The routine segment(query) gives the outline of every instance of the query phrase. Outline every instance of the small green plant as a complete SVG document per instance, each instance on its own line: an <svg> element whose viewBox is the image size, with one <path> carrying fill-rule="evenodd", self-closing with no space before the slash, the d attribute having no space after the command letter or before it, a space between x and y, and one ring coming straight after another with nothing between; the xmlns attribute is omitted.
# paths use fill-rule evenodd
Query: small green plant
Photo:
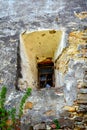
<svg viewBox="0 0 87 130"><path fill-rule="evenodd" d="M19 116L20 118L23 113L23 108L25 103L27 99L31 94L31 90L33 89L29 88L26 90L26 92L24 96L23 96L20 104L19 111Z"/></svg>
<svg viewBox="0 0 87 130"><path fill-rule="evenodd" d="M6 98L6 94L7 90L5 86L3 86L1 91L0 94L0 126L1 130L5 130L2 128L6 128L7 127L6 122L8 118L6 109L4 107L5 100Z"/></svg>
<svg viewBox="0 0 87 130"><path fill-rule="evenodd" d="M28 88L26 92L21 101L19 109L19 114L17 119L16 118L16 110L17 109L13 108L12 109L7 111L4 106L4 104L6 99L6 95L7 89L4 85L4 87L2 87L2 89L0 93L0 130L12 130L14 128L16 130L17 126L16 128L16 123L19 123L16 121L19 120L20 122L20 119L23 113L23 107L25 103L27 98L28 98L29 95L30 97L31 92L31 88ZM10 118L11 122L12 120L12 124L8 126L7 123L7 122Z"/></svg>
<svg viewBox="0 0 87 130"><path fill-rule="evenodd" d="M56 129L60 129L60 125L57 119L54 119L53 121L56 126Z"/></svg>
<svg viewBox="0 0 87 130"><path fill-rule="evenodd" d="M5 104L7 90L5 86L3 86L1 91L0 94L0 108L4 108L4 102Z"/></svg>
<svg viewBox="0 0 87 130"><path fill-rule="evenodd" d="M17 109L13 108L12 109L8 111L8 114L11 119L13 124L15 124L16 116L16 110Z"/></svg>

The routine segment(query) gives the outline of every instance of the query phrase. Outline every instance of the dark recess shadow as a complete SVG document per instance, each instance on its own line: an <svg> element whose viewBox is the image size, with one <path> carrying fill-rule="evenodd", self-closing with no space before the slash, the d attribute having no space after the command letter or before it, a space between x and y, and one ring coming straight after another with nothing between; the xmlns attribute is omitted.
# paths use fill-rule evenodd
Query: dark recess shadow
<svg viewBox="0 0 87 130"><path fill-rule="evenodd" d="M20 50L20 41L18 40L17 53L17 64L16 77L16 81L15 86L16 90L20 90L20 88L18 86L18 79L21 78L22 78L21 69L21 63Z"/></svg>

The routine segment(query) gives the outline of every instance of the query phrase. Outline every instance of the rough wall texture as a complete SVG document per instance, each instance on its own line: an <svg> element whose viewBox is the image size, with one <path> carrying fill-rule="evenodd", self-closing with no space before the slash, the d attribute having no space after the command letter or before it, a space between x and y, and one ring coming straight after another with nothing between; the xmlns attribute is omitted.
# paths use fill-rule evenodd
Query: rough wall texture
<svg viewBox="0 0 87 130"><path fill-rule="evenodd" d="M79 31L71 32L69 35L68 42L68 46L65 48L64 49L62 53L58 58L56 64L56 66L60 73L62 73L62 78L61 75L58 77L61 77L63 82L62 81L61 87L63 83L64 89L64 91L66 96L65 96L68 103L68 104L72 104L72 100L76 99L77 95L76 97L77 93L76 94L77 90L77 85L82 83L84 82L84 78L85 72L84 67L87 66L87 42L86 44L87 40L87 30L81 30L83 31Z"/></svg>
<svg viewBox="0 0 87 130"><path fill-rule="evenodd" d="M73 129L72 122L71 122L74 118L75 120L75 126L76 126L75 130L78 130L87 129L87 113L86 115L87 109L87 100L85 99L87 92L87 75L86 58L87 56L85 52L86 52L86 48L85 43L83 44L84 40L87 36L81 39L78 38L78 35L80 35L79 30L81 31L81 36L86 35L86 32L81 30L87 29L87 12L86 14L87 6L87 1L85 0L54 0L37 0L26 0L28 1L20 0L22 1L14 0L0 0L0 89L5 84L8 88L8 93L11 93L11 96L12 100L8 100L11 104L13 106L17 106L19 100L18 99L20 98L15 98L17 93L12 94L11 92L16 90L15 89L15 84L17 67L17 49L19 41L19 36L22 31L27 30L32 31L40 29L54 29L59 30L61 27L66 29L66 35L68 36L70 32L70 36L69 43L67 40L67 46L70 42L71 43L70 47L73 47L72 48L71 52L67 51L68 58L67 56L65 67L61 67L61 63L58 67L60 68L60 73L58 73L61 80L60 79L60 84L62 87L65 83L65 85L68 86L68 90L71 91L71 87L69 81L64 83L63 84L62 72L63 74L66 72L65 70L68 70L65 76L66 82L70 77L70 82L72 78L73 80L72 85L76 83L78 87L78 99L75 105L76 105L75 109L73 109L73 113L71 113L71 116L70 123L68 119L64 121L64 119L67 118L67 114L60 115L62 116L60 117L65 117L59 122L64 122L64 124L63 129L66 121L66 127ZM72 51L72 54L74 48L76 55L71 55L76 57L74 61L68 59L69 56ZM81 46L78 46L78 43L80 39L82 41ZM77 46L73 46L72 42L76 41L75 44ZM76 82L74 76L76 76L78 81L78 83L77 83ZM64 58L64 52L60 56ZM79 77L77 74L79 74L81 79L79 82ZM20 93L18 93L17 97L20 97ZM59 104L56 104L58 107L61 102L60 100ZM34 120L35 115L31 116ZM67 69L67 65L71 69ZM65 93L66 93L67 89L64 89ZM32 115L35 111L35 109L34 109L32 113ZM60 62L62 62L61 57L61 59L59 58ZM36 109L38 108L38 112L39 111L38 107L35 106ZM85 60L84 62L83 60L83 56ZM70 75L70 71L72 75L71 77ZM47 104L45 99L45 105ZM79 95L79 91L80 93L82 95ZM75 33L75 31L79 31ZM66 49L64 50L66 53ZM84 76L83 78L83 74L84 72ZM47 97L44 95L43 93L44 97ZM55 98L53 98L54 100L55 102ZM58 112L58 108L56 111ZM37 114L37 110L36 110L36 114ZM9 105L8 101L7 104ZM84 70L82 68L83 66ZM39 97L38 94L37 97ZM79 40L74 40L77 39ZM80 60L81 62L78 61ZM77 65L78 67L75 66ZM75 73L78 72L80 73ZM71 125L72 127L69 126Z"/></svg>
<svg viewBox="0 0 87 130"><path fill-rule="evenodd" d="M0 86L5 85L7 85L9 89L9 91L13 89L14 91L14 86L15 82L17 65L16 66L17 56L17 49L19 38L20 33L24 30L29 30L29 31L33 30L44 29L58 29L61 27L67 28L66 29L67 33L71 31L69 30L76 30L81 29L86 27L86 18L82 19L80 19L77 17L78 13L79 13L86 10L87 6L87 4L86 0L69 1L69 0L63 1L65 0L61 0L61 2L56 0L55 1L49 0L51 1L46 0L40 1L33 1L28 0L24 2L24 1L10 0L9 1L5 0L3 1L1 0L0 9L0 57L1 61L0 68ZM23 7L23 11L22 9Z"/></svg>

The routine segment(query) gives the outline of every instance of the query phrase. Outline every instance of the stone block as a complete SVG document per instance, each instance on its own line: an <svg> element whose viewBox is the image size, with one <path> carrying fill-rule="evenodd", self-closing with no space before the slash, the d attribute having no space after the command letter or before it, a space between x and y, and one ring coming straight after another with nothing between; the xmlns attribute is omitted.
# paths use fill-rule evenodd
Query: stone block
<svg viewBox="0 0 87 130"><path fill-rule="evenodd" d="M81 122L82 122L83 118L84 117L78 117L80 116L76 117L75 117L74 121Z"/></svg>
<svg viewBox="0 0 87 130"><path fill-rule="evenodd" d="M66 106L62 109L70 112L75 112L76 110L77 109L73 106Z"/></svg>
<svg viewBox="0 0 87 130"><path fill-rule="evenodd" d="M46 130L46 124L44 123L39 123L34 126L34 130Z"/></svg>
<svg viewBox="0 0 87 130"><path fill-rule="evenodd" d="M87 112L87 105L79 105L77 112L83 112L83 113Z"/></svg>
<svg viewBox="0 0 87 130"><path fill-rule="evenodd" d="M53 110L49 110L44 113L46 116L51 116L55 115L55 111Z"/></svg>
<svg viewBox="0 0 87 130"><path fill-rule="evenodd" d="M77 103L80 104L87 104L87 100L77 100Z"/></svg>
<svg viewBox="0 0 87 130"><path fill-rule="evenodd" d="M74 126L74 121L73 121L69 119L60 118L59 121L59 123L62 129L67 128L69 128L73 130Z"/></svg>
<svg viewBox="0 0 87 130"><path fill-rule="evenodd" d="M70 112L66 111L65 111L61 113L60 112L60 117L62 117L66 118L71 117L71 116Z"/></svg>
<svg viewBox="0 0 87 130"><path fill-rule="evenodd" d="M86 99L87 101L87 94L85 93L83 94L78 94L78 95L77 99L80 100L80 99L85 101ZM85 90L85 92L86 92L86 91Z"/></svg>
<svg viewBox="0 0 87 130"><path fill-rule="evenodd" d="M79 90L79 93L83 94L87 94L87 88L83 88Z"/></svg>
<svg viewBox="0 0 87 130"><path fill-rule="evenodd" d="M28 124L21 124L21 130L33 130L33 126L31 126Z"/></svg>

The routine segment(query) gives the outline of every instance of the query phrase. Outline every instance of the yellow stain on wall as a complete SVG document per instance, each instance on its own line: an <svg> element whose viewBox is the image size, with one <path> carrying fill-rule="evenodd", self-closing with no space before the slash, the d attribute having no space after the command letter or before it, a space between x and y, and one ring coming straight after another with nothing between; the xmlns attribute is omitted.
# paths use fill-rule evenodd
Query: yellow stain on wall
<svg viewBox="0 0 87 130"><path fill-rule="evenodd" d="M21 60L22 66L22 72L24 83L25 81L29 82L27 84L32 87L32 88L37 86L38 82L38 74L37 63L43 61L45 59L50 57L50 58L54 59L55 55L56 50L57 52L58 47L61 42L62 36L62 31L60 30L57 31L53 30L46 30L42 31L37 31L26 33L22 33L20 37L20 42L21 56L22 62Z"/></svg>
<svg viewBox="0 0 87 130"><path fill-rule="evenodd" d="M57 47L60 42L62 33L62 31L49 30L47 31L38 31L22 35L22 37L26 50L26 51L28 55L29 56L30 56L30 52L34 53L32 54L34 55L38 57L38 58L45 57L54 57L54 53Z"/></svg>

